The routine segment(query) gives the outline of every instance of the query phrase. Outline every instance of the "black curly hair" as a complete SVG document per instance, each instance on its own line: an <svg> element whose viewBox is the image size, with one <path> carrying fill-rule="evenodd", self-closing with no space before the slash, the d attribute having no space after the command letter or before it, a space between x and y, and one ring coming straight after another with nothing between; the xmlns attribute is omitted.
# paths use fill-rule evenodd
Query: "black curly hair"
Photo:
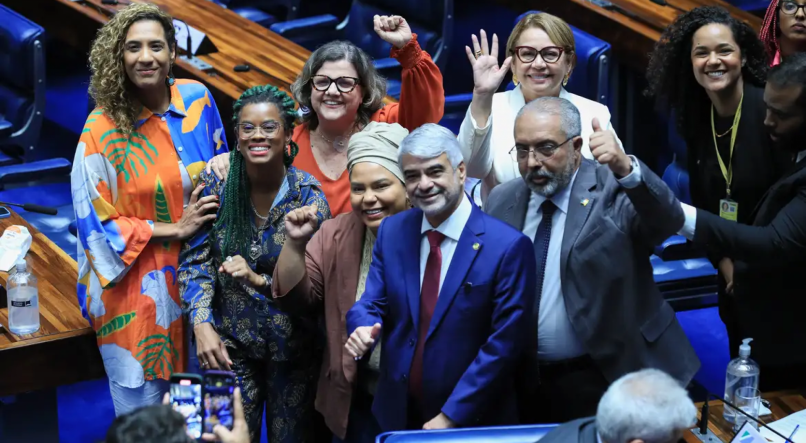
<svg viewBox="0 0 806 443"><path fill-rule="evenodd" d="M222 250L225 256L238 255L239 249L244 257L248 248L252 233L250 222L251 218L250 187L243 156L237 148L230 151L230 168L224 191L224 205L215 223L216 228L222 228L226 230ZM233 105L233 124L237 135L241 112L246 105L264 103L271 103L275 105L280 113L285 134L290 135L293 131L296 119L296 105L293 99L286 93L271 85L263 85L253 87L245 91ZM297 143L291 141L287 148L283 150L283 162L286 167L290 167L298 151Z"/></svg>
<svg viewBox="0 0 806 443"><path fill-rule="evenodd" d="M647 97L655 97L661 107L666 111L675 111L677 131L687 142L698 133L700 123L706 120L710 101L704 89L697 82L694 76L690 54L693 34L702 27L711 24L723 24L730 28L745 60L742 70L742 77L744 81L760 87L764 87L768 65L768 59L763 45L751 27L731 16L727 10L721 7L703 6L694 9L680 16L664 30L650 57L647 73L648 86L644 93Z"/></svg>

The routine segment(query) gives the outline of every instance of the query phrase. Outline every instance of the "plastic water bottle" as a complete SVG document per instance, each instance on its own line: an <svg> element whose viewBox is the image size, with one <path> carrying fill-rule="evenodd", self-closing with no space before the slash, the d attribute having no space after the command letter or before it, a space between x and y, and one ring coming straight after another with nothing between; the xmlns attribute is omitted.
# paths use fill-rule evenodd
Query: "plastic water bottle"
<svg viewBox="0 0 806 443"><path fill-rule="evenodd" d="M8 297L9 325L9 329L13 334L22 335L34 333L40 329L40 322L37 281L35 277L27 270L27 264L24 259L19 259L16 264L14 272L9 276L7 296Z"/></svg>
<svg viewBox="0 0 806 443"><path fill-rule="evenodd" d="M747 387L758 388L760 373L760 367L755 361L749 358L751 351L749 343L754 339L750 338L745 338L739 348L739 357L730 361L727 367L725 389L724 397L725 401L735 404L735 394L736 390L742 387ZM731 423L735 423L736 413L733 408L725 405L723 416L725 420Z"/></svg>

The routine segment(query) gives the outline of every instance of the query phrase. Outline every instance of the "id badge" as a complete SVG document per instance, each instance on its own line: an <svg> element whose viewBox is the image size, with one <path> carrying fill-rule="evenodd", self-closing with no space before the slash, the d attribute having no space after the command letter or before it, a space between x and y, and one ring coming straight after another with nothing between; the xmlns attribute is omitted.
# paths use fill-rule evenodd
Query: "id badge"
<svg viewBox="0 0 806 443"><path fill-rule="evenodd" d="M719 203L720 207L719 216L724 219L736 222L738 213L738 203L732 200L728 199L721 199Z"/></svg>

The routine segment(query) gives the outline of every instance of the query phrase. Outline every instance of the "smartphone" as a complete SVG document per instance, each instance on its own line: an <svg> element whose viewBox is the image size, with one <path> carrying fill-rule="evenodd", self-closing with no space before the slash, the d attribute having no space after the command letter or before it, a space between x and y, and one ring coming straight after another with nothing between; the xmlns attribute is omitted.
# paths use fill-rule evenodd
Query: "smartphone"
<svg viewBox="0 0 806 443"><path fill-rule="evenodd" d="M204 378L204 397L203 401L204 421L204 432L211 433L216 425L221 425L232 431L233 426L233 395L236 379L235 373L223 371L210 370L205 373Z"/></svg>
<svg viewBox="0 0 806 443"><path fill-rule="evenodd" d="M0 206L0 219L7 218L10 216L10 210L3 206Z"/></svg>
<svg viewBox="0 0 806 443"><path fill-rule="evenodd" d="M197 440L201 438L202 432L202 396L203 380L201 376L196 374L189 374L177 373L172 375L170 382L170 399L173 409L182 414L185 418L187 426L188 435Z"/></svg>

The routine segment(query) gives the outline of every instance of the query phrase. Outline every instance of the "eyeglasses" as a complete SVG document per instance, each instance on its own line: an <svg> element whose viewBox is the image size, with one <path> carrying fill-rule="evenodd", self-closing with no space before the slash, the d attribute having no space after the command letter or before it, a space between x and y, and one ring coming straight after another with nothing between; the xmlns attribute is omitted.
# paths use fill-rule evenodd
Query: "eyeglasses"
<svg viewBox="0 0 806 443"><path fill-rule="evenodd" d="M281 125L276 122L266 122L259 126L254 125L250 123L241 123L236 126L240 128L240 137L243 139L247 139L253 136L258 130L267 137L271 137L275 135Z"/></svg>
<svg viewBox="0 0 806 443"><path fill-rule="evenodd" d="M800 5L792 1L786 1L781 3L780 8L783 13L787 15L796 15L799 9L803 9L806 14L806 5Z"/></svg>
<svg viewBox="0 0 806 443"><path fill-rule="evenodd" d="M538 54L540 55L544 62L551 64L557 62L560 58L565 50L564 48L557 46L548 46L538 50L536 48L528 46L518 46L513 49L519 60L524 63L531 63L536 59ZM568 52L572 52L570 49Z"/></svg>
<svg viewBox="0 0 806 443"><path fill-rule="evenodd" d="M561 146L572 140L575 137L571 137L559 144L547 143L535 147L525 148L520 148L517 146L513 147L509 152L513 159L518 162L526 162L530 155L533 155L536 160L540 162L544 162L553 156Z"/></svg>
<svg viewBox="0 0 806 443"><path fill-rule="evenodd" d="M358 78L342 76L334 79L324 75L314 75L311 81L314 88L319 91L327 91L330 87L332 83L335 83L338 90L342 93L349 93L360 83Z"/></svg>

